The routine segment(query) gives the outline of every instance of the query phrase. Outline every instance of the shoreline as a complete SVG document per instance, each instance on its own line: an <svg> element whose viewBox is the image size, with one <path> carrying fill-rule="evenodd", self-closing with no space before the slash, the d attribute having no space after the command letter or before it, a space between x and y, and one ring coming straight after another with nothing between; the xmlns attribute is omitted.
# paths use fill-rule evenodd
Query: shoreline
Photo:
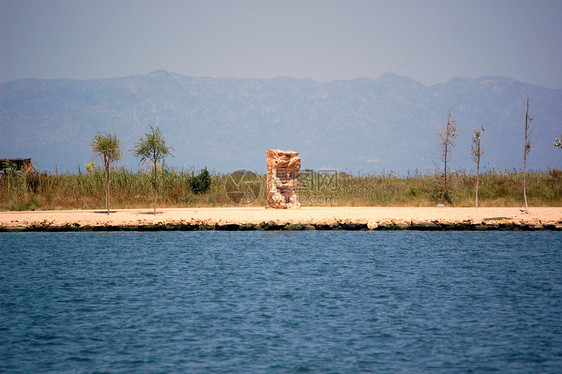
<svg viewBox="0 0 562 374"><path fill-rule="evenodd" d="M305 207L298 209L267 209L263 207L230 207L226 208L159 208L156 215L149 209L114 209L110 215L102 210L9 211L0 213L0 232L55 231L149 231L176 230L180 231L221 230L235 231L244 230L494 230L551 230L562 231L562 207L531 207L528 214L524 214L519 208L506 208L406 207Z"/></svg>

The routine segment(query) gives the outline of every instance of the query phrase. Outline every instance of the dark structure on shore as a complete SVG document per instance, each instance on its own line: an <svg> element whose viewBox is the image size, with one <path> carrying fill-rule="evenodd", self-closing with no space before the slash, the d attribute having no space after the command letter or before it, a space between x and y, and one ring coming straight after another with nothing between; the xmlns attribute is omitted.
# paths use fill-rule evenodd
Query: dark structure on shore
<svg viewBox="0 0 562 374"><path fill-rule="evenodd" d="M27 173L30 173L34 171L33 162L32 158L7 158L3 159L0 159L0 174L5 174L7 171Z"/></svg>

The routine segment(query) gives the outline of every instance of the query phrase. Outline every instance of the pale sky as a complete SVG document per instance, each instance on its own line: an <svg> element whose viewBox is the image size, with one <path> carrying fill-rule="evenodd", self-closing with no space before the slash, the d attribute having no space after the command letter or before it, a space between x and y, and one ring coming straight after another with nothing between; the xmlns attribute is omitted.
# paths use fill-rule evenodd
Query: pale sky
<svg viewBox="0 0 562 374"><path fill-rule="evenodd" d="M426 85L448 82L452 77L474 78L490 75L499 75L552 88L562 88L562 1L450 1L142 1L126 0L74 1L0 0L0 82L29 78L50 78L95 79L149 73L162 67L171 72L191 76L271 78L277 76L305 77L321 81L362 77L375 78L384 73L395 71L407 60L397 74L415 79Z"/></svg>

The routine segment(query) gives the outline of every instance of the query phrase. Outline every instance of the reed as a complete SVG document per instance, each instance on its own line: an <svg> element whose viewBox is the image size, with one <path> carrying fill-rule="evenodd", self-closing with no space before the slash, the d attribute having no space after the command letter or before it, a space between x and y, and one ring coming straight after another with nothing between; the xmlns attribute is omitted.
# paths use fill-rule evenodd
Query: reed
<svg viewBox="0 0 562 374"><path fill-rule="evenodd" d="M401 176L393 173L358 175L340 173L329 183L310 185L302 184L298 191L303 206L434 206L442 201L442 185L438 175L416 173ZM103 209L105 205L105 175L103 169L91 168L88 172L68 173L53 175L46 173L26 174L5 172L0 179L0 210ZM209 190L204 193L194 193L190 187L190 181L196 173L192 171L165 169L158 173L160 192L158 207L221 207L238 206L230 198L224 187L228 176L211 172L212 182ZM122 168L111 170L111 183L112 209L139 208L149 208L153 203L152 171L136 172ZM480 175L479 207L523 207L523 173L512 170L486 172ZM552 169L545 172L527 172L527 197L531 206L562 206L562 170ZM471 207L475 205L475 195L476 174L456 172L449 176L448 184L450 201L446 205L461 207ZM266 206L264 176L262 193L250 206Z"/></svg>

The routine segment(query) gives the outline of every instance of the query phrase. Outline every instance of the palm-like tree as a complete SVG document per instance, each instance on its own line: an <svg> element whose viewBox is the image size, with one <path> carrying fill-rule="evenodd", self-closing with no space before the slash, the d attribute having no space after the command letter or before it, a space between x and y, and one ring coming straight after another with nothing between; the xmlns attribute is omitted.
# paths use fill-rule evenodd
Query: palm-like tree
<svg viewBox="0 0 562 374"><path fill-rule="evenodd" d="M139 138L139 142L135 144L134 148L131 150L134 155L139 158L141 163L145 162L149 160L153 162L154 178L153 182L154 200L154 214L156 214L157 196L158 189L157 186L157 166L159 161L163 160L166 156L171 155L172 148L167 146L164 138L159 128L149 125L149 132Z"/></svg>
<svg viewBox="0 0 562 374"><path fill-rule="evenodd" d="M110 214L110 168L111 164L122 158L122 152L120 146L120 142L115 133L116 132L110 133L111 132L102 133L98 132L92 143L92 151L95 157L101 157L105 168L106 178L106 202L107 214Z"/></svg>

